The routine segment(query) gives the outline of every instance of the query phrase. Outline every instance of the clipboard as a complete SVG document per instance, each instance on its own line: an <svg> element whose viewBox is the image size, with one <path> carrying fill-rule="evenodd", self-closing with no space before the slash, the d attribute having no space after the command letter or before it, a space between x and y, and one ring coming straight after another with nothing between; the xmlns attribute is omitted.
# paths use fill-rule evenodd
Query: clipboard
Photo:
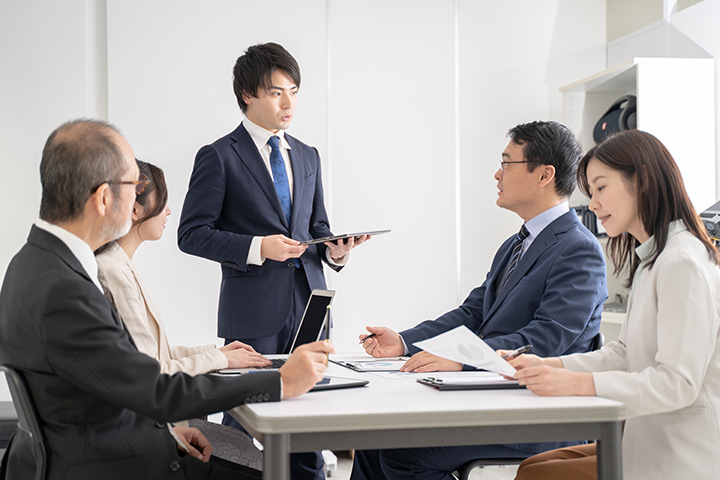
<svg viewBox="0 0 720 480"><path fill-rule="evenodd" d="M376 231L370 231L355 233L337 235L303 241L300 242L300 245L310 245L327 242L332 242L352 237L357 238L366 235L374 236L382 234L388 233L392 230L378 230Z"/></svg>
<svg viewBox="0 0 720 480"><path fill-rule="evenodd" d="M508 380L496 374L492 374L487 376L470 376L466 378L454 376L450 378L432 377L426 377L421 379L417 379L417 382L436 388L441 391L452 390L487 390L510 389L525 389L525 385L520 385L517 380Z"/></svg>

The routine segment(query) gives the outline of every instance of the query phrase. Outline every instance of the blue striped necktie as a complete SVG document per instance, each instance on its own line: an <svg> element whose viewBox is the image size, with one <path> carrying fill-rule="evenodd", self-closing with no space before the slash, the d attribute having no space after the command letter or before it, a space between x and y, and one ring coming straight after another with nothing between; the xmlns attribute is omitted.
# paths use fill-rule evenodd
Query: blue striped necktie
<svg viewBox="0 0 720 480"><path fill-rule="evenodd" d="M271 147L270 161L274 184L282 207L283 212L287 222L289 231L291 232L291 220L292 204L290 195L289 182L284 160L279 147L279 137L272 136L268 139L268 143ZM301 268L301 263L298 258L294 258L291 263L296 268Z"/></svg>
<svg viewBox="0 0 720 480"><path fill-rule="evenodd" d="M521 256L524 240L530 235L524 224L523 224L517 235L509 263L509 266L505 275L497 289L497 293L501 292L517 265Z"/></svg>
<svg viewBox="0 0 720 480"><path fill-rule="evenodd" d="M279 147L279 137L275 136L271 136L267 142L271 147L270 163L275 186L288 226L290 226L292 206L288 179L284 160Z"/></svg>

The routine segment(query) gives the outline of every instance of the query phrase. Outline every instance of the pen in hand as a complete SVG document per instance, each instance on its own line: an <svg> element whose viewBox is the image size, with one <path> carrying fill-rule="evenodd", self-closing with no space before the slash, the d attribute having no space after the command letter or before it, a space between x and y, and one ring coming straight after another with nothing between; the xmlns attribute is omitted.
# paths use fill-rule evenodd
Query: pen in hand
<svg viewBox="0 0 720 480"><path fill-rule="evenodd" d="M525 353L529 351L532 347L532 345L525 345L502 356L503 359L513 358L523 353Z"/></svg>
<svg viewBox="0 0 720 480"><path fill-rule="evenodd" d="M326 342L330 342L330 324L331 320L330 317L331 305L327 305L326 309L325 330L325 340ZM329 353L326 353L325 367L326 366L327 368L329 357Z"/></svg>
<svg viewBox="0 0 720 480"><path fill-rule="evenodd" d="M376 336L376 334L375 333L371 333L371 334L363 338L359 343L359 344L363 345L365 341L371 338Z"/></svg>

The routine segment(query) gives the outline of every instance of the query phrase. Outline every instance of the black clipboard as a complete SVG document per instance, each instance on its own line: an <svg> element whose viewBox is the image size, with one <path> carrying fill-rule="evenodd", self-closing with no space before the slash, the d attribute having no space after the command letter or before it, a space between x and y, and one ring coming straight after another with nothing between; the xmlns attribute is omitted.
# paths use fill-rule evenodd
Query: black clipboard
<svg viewBox="0 0 720 480"><path fill-rule="evenodd" d="M331 236L309 240L299 242L302 245L310 245L327 242L332 242L352 237L358 238L364 235L376 236L382 234L388 233L392 230L379 230L375 231L370 231L338 235Z"/></svg>
<svg viewBox="0 0 720 480"><path fill-rule="evenodd" d="M433 377L425 377L427 378L418 379L417 382L436 388L441 391L450 390L487 390L510 389L525 389L525 385L521 385L515 380L508 380L500 377L495 381L482 381L471 379L454 378L444 379Z"/></svg>

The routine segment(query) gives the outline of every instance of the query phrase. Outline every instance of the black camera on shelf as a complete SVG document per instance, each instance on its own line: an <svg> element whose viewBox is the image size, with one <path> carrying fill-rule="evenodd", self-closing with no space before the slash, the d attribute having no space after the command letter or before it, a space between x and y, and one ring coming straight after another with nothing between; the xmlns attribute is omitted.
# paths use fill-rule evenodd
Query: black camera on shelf
<svg viewBox="0 0 720 480"><path fill-rule="evenodd" d="M706 229L708 234L714 241L717 245L720 241L720 201L711 206L700 214L700 217Z"/></svg>

